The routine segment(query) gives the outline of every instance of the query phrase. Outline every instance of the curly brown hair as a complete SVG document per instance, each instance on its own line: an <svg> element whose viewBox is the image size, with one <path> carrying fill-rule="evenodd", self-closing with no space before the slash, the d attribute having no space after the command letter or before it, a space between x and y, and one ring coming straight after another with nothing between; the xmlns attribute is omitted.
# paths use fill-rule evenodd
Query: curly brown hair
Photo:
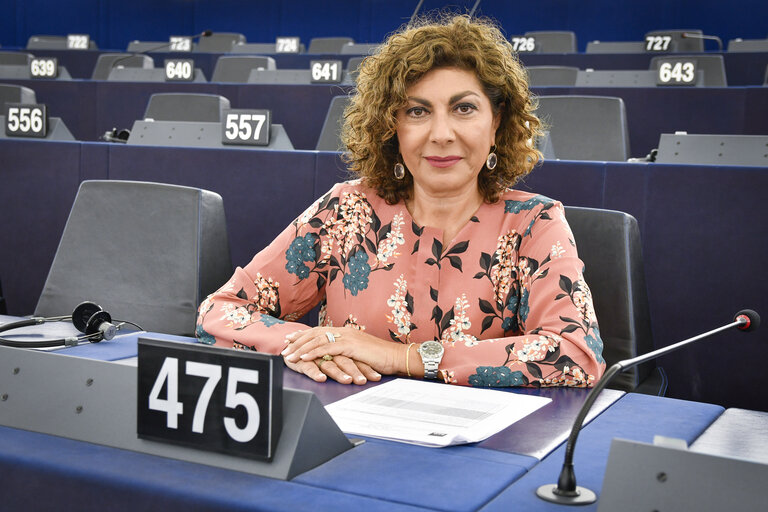
<svg viewBox="0 0 768 512"><path fill-rule="evenodd" d="M510 43L492 21L461 15L445 15L437 19L422 19L395 32L370 56L365 58L359 69L355 91L345 111L341 139L346 151L343 157L350 171L360 177L390 204L410 198L413 182L409 171L401 181L394 178L392 168L398 160L399 148L396 133L396 112L407 104L406 90L433 68L452 67L473 71L482 85L495 113L500 113L500 123L496 133L497 166L492 172L484 166L478 177L479 190L487 202L496 202L501 193L531 171L542 155L529 142L542 133L540 121L534 114L536 103L529 90L527 75Z"/></svg>

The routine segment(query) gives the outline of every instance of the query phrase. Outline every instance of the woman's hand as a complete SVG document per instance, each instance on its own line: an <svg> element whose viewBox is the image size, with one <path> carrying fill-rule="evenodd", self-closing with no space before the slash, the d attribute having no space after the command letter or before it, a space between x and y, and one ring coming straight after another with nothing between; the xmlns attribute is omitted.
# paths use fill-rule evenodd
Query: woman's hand
<svg viewBox="0 0 768 512"><path fill-rule="evenodd" d="M320 358L313 361L305 361L291 362L284 357L285 364L291 369L297 372L305 375L318 382L325 382L329 377L343 384L356 384L361 385L371 381L380 381L381 375L366 364L361 362L356 362L344 356L336 356L329 360L328 358Z"/></svg>
<svg viewBox="0 0 768 512"><path fill-rule="evenodd" d="M334 362L342 355L340 369L350 372L354 371L345 361L350 360L362 372L361 364L365 365L380 374L389 375L402 372L401 366L405 363L406 346L381 339L354 328L315 327L289 334L286 338L287 345L282 354L288 365L304 362L313 364L316 360L333 358L330 362ZM325 362L320 367L325 368Z"/></svg>

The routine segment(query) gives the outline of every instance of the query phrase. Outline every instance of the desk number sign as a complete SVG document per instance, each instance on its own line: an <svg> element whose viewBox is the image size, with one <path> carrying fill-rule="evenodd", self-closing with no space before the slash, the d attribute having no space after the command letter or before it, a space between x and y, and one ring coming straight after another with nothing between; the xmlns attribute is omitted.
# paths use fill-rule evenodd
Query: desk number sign
<svg viewBox="0 0 768 512"><path fill-rule="evenodd" d="M223 111L222 132L222 143L234 145L248 145L265 146L269 144L271 127L271 111L262 109L228 109Z"/></svg>
<svg viewBox="0 0 768 512"><path fill-rule="evenodd" d="M44 57L42 58L33 58L30 62L30 78L56 78L58 75L58 62L57 58Z"/></svg>
<svg viewBox="0 0 768 512"><path fill-rule="evenodd" d="M86 34L67 34L66 49L75 49L82 50L89 49L90 43L90 36Z"/></svg>
<svg viewBox="0 0 768 512"><path fill-rule="evenodd" d="M524 52L534 52L536 48L535 37L512 37L510 41L511 41L514 50L521 53Z"/></svg>
<svg viewBox="0 0 768 512"><path fill-rule="evenodd" d="M340 83L342 79L343 65L341 60L314 60L310 62L311 79L311 83Z"/></svg>
<svg viewBox="0 0 768 512"><path fill-rule="evenodd" d="M300 37L277 37L276 40L275 53L299 53L300 49Z"/></svg>
<svg viewBox="0 0 768 512"><path fill-rule="evenodd" d="M665 58L658 64L657 81L657 85L674 85L691 86L696 84L698 75L695 61L672 58Z"/></svg>
<svg viewBox="0 0 768 512"><path fill-rule="evenodd" d="M241 457L268 460L273 458L282 426L282 362L279 357L250 351L224 349L205 345L147 339L140 339L138 347L138 378L137 433L139 437L157 441L190 446L202 450L225 453Z"/></svg>
<svg viewBox="0 0 768 512"><path fill-rule="evenodd" d="M670 50L670 44L673 38L669 35L650 35L645 37L645 50L648 52L666 52Z"/></svg>
<svg viewBox="0 0 768 512"><path fill-rule="evenodd" d="M194 61L191 59L164 59L165 81L194 81Z"/></svg>
<svg viewBox="0 0 768 512"><path fill-rule="evenodd" d="M47 109L45 104L29 104L7 103L4 111L5 117L5 134L8 136L45 138L48 131L48 116Z"/></svg>
<svg viewBox="0 0 768 512"><path fill-rule="evenodd" d="M169 41L169 47L170 51L181 52L192 52L192 38L187 36L170 36Z"/></svg>

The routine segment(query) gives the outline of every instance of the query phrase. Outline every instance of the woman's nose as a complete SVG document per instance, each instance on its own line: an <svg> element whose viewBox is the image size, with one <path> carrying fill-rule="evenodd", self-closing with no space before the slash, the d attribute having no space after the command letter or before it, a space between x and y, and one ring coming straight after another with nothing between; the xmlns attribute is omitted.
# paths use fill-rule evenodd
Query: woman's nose
<svg viewBox="0 0 768 512"><path fill-rule="evenodd" d="M455 134L454 127L449 116L445 114L437 114L433 116L431 125L430 138L432 142L439 143L443 143L452 142L455 138Z"/></svg>

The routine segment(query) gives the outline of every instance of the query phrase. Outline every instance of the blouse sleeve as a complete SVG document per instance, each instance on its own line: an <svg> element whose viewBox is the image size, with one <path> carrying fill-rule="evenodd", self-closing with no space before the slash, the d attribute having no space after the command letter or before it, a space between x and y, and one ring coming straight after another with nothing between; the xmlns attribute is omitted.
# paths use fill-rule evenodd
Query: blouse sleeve
<svg viewBox="0 0 768 512"><path fill-rule="evenodd" d="M602 342L589 288L583 277L583 264L578 257L576 246L561 203L544 198L528 213L532 219L523 234L512 233L508 274L511 278L505 302L503 328L508 337L487 339L468 339L458 342L444 343L445 354L440 366L446 382L483 386L590 386L600 378L605 368L605 362L602 356ZM499 300L493 297L481 298L480 303ZM504 265L503 258L495 264Z"/></svg>
<svg viewBox="0 0 768 512"><path fill-rule="evenodd" d="M227 283L204 300L198 308L196 335L201 342L225 347L248 348L267 353L278 354L283 350L286 335L309 326L296 322L324 298L327 267L323 262L321 232L326 221L332 221L338 207L337 186L307 209L268 246L257 254L245 268L238 267Z"/></svg>

